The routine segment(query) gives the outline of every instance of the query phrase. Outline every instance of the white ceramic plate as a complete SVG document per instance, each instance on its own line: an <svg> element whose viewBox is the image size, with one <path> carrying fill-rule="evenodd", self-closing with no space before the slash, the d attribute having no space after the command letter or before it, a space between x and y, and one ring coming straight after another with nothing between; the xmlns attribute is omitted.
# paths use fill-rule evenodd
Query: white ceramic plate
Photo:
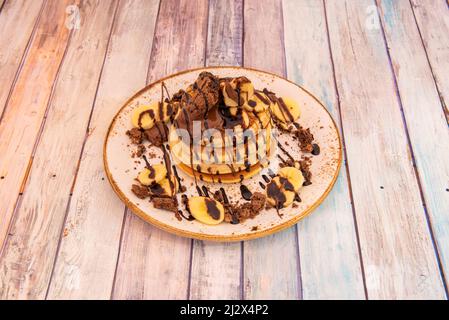
<svg viewBox="0 0 449 320"><path fill-rule="evenodd" d="M321 203L330 191L336 180L341 164L342 154L340 137L335 123L323 105L310 93L296 84L273 74L251 69L235 67L212 67L185 71L162 79L149 85L130 98L113 119L107 134L104 146L104 165L109 180L114 190L129 208L144 220L160 228L178 235L192 238L219 241L238 241L265 236L289 227L308 214ZM282 219L278 216L275 209L266 209L253 219L237 224L222 223L215 226L204 225L196 221L178 220L172 212L155 209L148 199L143 200L136 197L130 190L139 171L145 166L144 162L130 156L137 147L130 143L125 131L132 128L130 117L132 110L138 105L160 100L161 92L161 82L163 81L171 94L194 82L200 72L205 70L221 77L230 77L245 76L253 82L255 88L260 89L266 88L276 93L277 96L288 96L298 101L302 108L302 115L297 122L302 126L311 130L321 150L320 155L301 154L297 142L287 135L277 137L282 144L288 143L290 154L296 159L306 156L312 157L312 184L302 188L299 192L302 202L298 203L296 208L292 207L281 209ZM242 202L239 183L222 185L217 183L204 183L212 192L223 186L232 202ZM263 191L258 182L263 180L260 175L266 172L266 170L243 182L252 192ZM187 196L197 195L193 179L178 169L180 177L184 179L183 183L187 188ZM146 151L158 155L149 162L158 163L162 158L162 153L158 148L152 147ZM274 172L278 171L278 162L273 159L270 163L270 167ZM278 154L283 155L280 149Z"/></svg>

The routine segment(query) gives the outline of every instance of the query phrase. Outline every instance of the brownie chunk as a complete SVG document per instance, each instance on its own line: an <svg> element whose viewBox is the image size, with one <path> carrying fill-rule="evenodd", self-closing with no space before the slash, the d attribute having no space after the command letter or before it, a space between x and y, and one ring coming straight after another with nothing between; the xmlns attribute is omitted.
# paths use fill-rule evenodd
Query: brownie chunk
<svg viewBox="0 0 449 320"><path fill-rule="evenodd" d="M164 123L160 121L156 122L152 128L148 129L144 132L146 137L150 142L152 144L155 146L160 147L164 144L163 143L168 141L168 137L169 131L165 123Z"/></svg>
<svg viewBox="0 0 449 320"><path fill-rule="evenodd" d="M218 104L220 95L219 80L217 77L208 72L202 72L198 77L194 84L187 89L187 92L181 91L174 95L173 101L180 101L186 112L180 112L178 116L178 122L184 127L189 127L184 123L196 120L204 119L210 109Z"/></svg>
<svg viewBox="0 0 449 320"><path fill-rule="evenodd" d="M155 196L152 200L154 207L158 209L161 209L174 212L174 213L178 213L178 203L176 198L156 197Z"/></svg>
<svg viewBox="0 0 449 320"><path fill-rule="evenodd" d="M150 193L147 187L141 185L133 184L132 187L131 191L139 198L142 199L144 199L150 196Z"/></svg>
<svg viewBox="0 0 449 320"><path fill-rule="evenodd" d="M254 211L257 211L258 214L265 206L266 199L266 195L262 193L258 192L255 192L252 197L251 200L251 204Z"/></svg>
<svg viewBox="0 0 449 320"><path fill-rule="evenodd" d="M139 144L135 153L135 154L136 157L140 157L145 153L146 149L146 148L143 144Z"/></svg>
<svg viewBox="0 0 449 320"><path fill-rule="evenodd" d="M129 137L130 138L132 143L135 144L141 144L143 140L143 135L142 131L138 128L134 128L132 129L127 131L126 133Z"/></svg>
<svg viewBox="0 0 449 320"><path fill-rule="evenodd" d="M254 218L256 216L264 209L266 201L266 197L263 193L257 192L254 193L250 201L240 205L230 204L226 204L222 202L222 198L218 192L214 196L215 199L223 204L225 211L225 216L224 221L232 223L237 223L245 221L245 220Z"/></svg>

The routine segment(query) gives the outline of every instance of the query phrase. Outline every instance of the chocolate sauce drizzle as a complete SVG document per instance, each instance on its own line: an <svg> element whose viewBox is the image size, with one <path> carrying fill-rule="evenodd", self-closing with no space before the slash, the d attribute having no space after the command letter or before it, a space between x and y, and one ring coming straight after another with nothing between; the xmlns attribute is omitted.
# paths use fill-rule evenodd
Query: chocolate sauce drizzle
<svg viewBox="0 0 449 320"><path fill-rule="evenodd" d="M245 200L250 201L252 197L252 193L248 188L248 187L242 184L240 186L240 191L242 196Z"/></svg>

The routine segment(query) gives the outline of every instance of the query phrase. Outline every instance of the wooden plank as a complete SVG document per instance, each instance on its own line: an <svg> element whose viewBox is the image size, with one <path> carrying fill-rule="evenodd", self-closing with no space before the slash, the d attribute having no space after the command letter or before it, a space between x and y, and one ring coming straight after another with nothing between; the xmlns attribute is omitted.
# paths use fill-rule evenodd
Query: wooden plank
<svg viewBox="0 0 449 320"><path fill-rule="evenodd" d="M411 0L415 17L427 55L439 92L441 102L448 122L449 124L449 77L447 76L449 68L449 39L447 35L449 34L449 24L448 3L444 0Z"/></svg>
<svg viewBox="0 0 449 320"><path fill-rule="evenodd" d="M248 299L296 299L300 297L298 249L296 237L297 231L296 226L277 234L253 241L244 242L244 289L243 298ZM281 1L269 1L245 0L244 5L244 23L245 27L244 52L244 65L258 68L284 76L286 72L283 36L282 6Z"/></svg>
<svg viewBox="0 0 449 320"><path fill-rule="evenodd" d="M343 165L338 179L332 191L327 198L313 214L298 223L298 234L301 269L301 280L304 299L365 299L364 287L359 255L346 169ZM307 88L320 99L331 113L336 122L339 123L339 112L329 51L323 2L314 0L283 0L283 12L285 32L286 61L288 78Z"/></svg>
<svg viewBox="0 0 449 320"><path fill-rule="evenodd" d="M116 5L115 1L96 1L89 4L80 6L80 15L82 19L82 27L73 34L55 86L44 128L30 170L30 174L19 206L16 211L0 264L0 273L7 289L2 298L35 299L45 298L69 199L70 190L76 173L79 157L86 134L86 130L108 42Z"/></svg>
<svg viewBox="0 0 449 320"><path fill-rule="evenodd" d="M22 70L15 85L1 123L0 124L0 155L0 174L1 178L0 183L0 232L0 245L4 241L12 214L23 182L26 176L32 152L47 106L52 90L53 83L58 71L60 63L63 57L69 36L69 31L64 24L66 17L65 9L70 1L47 1L44 10L23 65Z"/></svg>
<svg viewBox="0 0 449 320"><path fill-rule="evenodd" d="M193 248L191 274L190 299L239 299L241 295L241 243L216 243L194 240ZM242 9L242 1L220 0L210 0L209 5L209 13L208 34L206 54L206 65L242 65L243 20Z"/></svg>
<svg viewBox="0 0 449 320"><path fill-rule="evenodd" d="M0 19L0 28L1 32L0 41L0 88L3 88L0 91L0 118L3 113L10 91L10 89L18 73L21 62L37 21L41 12L43 0L33 1L10 1L6 3L1 0L0 5L1 12ZM20 25L16 24L20 20Z"/></svg>
<svg viewBox="0 0 449 320"><path fill-rule="evenodd" d="M210 0L209 5L208 39L207 38L206 65L242 65L243 53L243 0Z"/></svg>
<svg viewBox="0 0 449 320"><path fill-rule="evenodd" d="M409 0L383 0L378 2L386 38L398 86L404 114L406 120L417 169L419 174L423 193L432 228L446 279L449 275L449 202L448 198L449 178L449 132L445 117L432 75L413 15Z"/></svg>
<svg viewBox="0 0 449 320"><path fill-rule="evenodd" d="M121 103L145 84L147 71L159 1L133 0L120 1L114 26L89 128L89 134L84 147L78 173L74 187L59 253L49 292L48 299L110 299L120 243L120 236L124 217L125 207L115 195L105 177L101 150L109 123L104 119L112 119Z"/></svg>
<svg viewBox="0 0 449 320"><path fill-rule="evenodd" d="M367 292L370 299L435 298L444 298L445 294L420 197L420 191L415 174L393 79L381 30L367 23L367 9L374 4L369 0L352 1L326 1L326 6L331 47L336 80L340 102L353 195L366 281Z"/></svg>
<svg viewBox="0 0 449 320"><path fill-rule="evenodd" d="M128 212L126 219L113 296L116 299L135 298L152 299L156 298L173 299L185 299L188 294L189 272L191 249L191 240L175 236L155 228ZM208 3L204 0L189 1L161 0L148 76L148 83L166 75L187 68L200 66L204 64Z"/></svg>

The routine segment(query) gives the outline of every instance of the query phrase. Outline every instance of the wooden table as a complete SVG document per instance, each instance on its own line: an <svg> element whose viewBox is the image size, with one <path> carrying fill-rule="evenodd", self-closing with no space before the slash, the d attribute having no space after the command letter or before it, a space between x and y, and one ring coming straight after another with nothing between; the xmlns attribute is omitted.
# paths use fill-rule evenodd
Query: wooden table
<svg viewBox="0 0 449 320"><path fill-rule="evenodd" d="M192 0L121 0L117 1L41 0L0 0L0 245L0 298L55 299L155 299L263 298L282 299L389 299L414 298L446 299L449 268L449 13L446 0ZM120 105L131 95L146 84L173 72L206 65L237 65L250 66L283 75L307 88L319 97L339 124L344 141L345 162L336 185L326 201L310 216L288 230L262 239L240 243L211 243L181 238L156 229L133 215L113 193L103 171L102 146L108 124Z"/></svg>

